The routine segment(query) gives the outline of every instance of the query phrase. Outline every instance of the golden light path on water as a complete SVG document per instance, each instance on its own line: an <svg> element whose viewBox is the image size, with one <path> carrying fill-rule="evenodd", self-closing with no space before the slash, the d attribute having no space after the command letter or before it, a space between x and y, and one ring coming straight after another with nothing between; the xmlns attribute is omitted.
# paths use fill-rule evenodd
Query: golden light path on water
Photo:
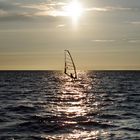
<svg viewBox="0 0 140 140"><path fill-rule="evenodd" d="M92 81L88 76L86 72L79 72L79 74L78 74L80 78L76 81L73 81L69 78L65 76L60 76L60 91L57 93L56 98L60 101L55 105L53 107L53 111L58 117L59 115L61 119L59 120L58 121L64 129L68 129L68 132L63 134L61 133L55 134L50 135L49 139L68 139L66 140L75 139L86 139L90 138L95 139L99 137L101 135L108 135L108 132L101 130L94 129L88 130L83 126L82 125L86 124L86 123L92 125L92 121L91 124L90 123L91 119L86 116L91 112L96 114L99 110L98 105L101 103L97 102L96 102L96 97L94 96L92 97L92 101L95 101L95 102L92 103L93 108L91 108L90 104L91 100L88 94L89 93L91 89ZM45 137L48 138L48 135Z"/></svg>

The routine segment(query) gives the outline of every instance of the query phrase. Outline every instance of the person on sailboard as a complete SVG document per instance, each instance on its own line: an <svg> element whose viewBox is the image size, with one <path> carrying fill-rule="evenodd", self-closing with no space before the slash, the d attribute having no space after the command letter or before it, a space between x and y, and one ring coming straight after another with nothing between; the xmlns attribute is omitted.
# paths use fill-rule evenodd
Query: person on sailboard
<svg viewBox="0 0 140 140"><path fill-rule="evenodd" d="M74 78L73 74L71 72L70 77L73 78Z"/></svg>

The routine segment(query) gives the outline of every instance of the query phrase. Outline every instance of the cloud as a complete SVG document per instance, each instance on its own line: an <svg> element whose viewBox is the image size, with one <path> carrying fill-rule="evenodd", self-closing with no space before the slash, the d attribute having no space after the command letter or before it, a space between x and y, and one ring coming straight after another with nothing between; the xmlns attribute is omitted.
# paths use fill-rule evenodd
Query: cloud
<svg viewBox="0 0 140 140"><path fill-rule="evenodd" d="M48 17L62 17L67 16L67 14L64 10L64 6L65 8L68 4L68 1L64 0L62 2L54 0L46 0L32 1L12 0L2 0L4 1L0 1L0 21L9 21L24 20L35 19L39 17L43 19L45 19ZM104 12L121 11L131 11L135 9L133 8L111 5L111 3L109 7L109 2L105 5L96 5L92 6L94 3L90 1L89 3L93 4L91 5L84 5L83 3L83 10L89 14L93 12L93 11L98 12ZM131 24L139 25L139 22L132 22ZM98 1L97 3L99 3Z"/></svg>
<svg viewBox="0 0 140 140"><path fill-rule="evenodd" d="M132 43L140 43L140 40L130 40L127 42Z"/></svg>
<svg viewBox="0 0 140 140"><path fill-rule="evenodd" d="M92 7L90 8L86 8L85 11L101 11L105 12L109 10L106 8L102 8Z"/></svg>
<svg viewBox="0 0 140 140"><path fill-rule="evenodd" d="M7 15L7 12L3 10L0 10L0 16L4 16Z"/></svg>
<svg viewBox="0 0 140 140"><path fill-rule="evenodd" d="M48 2L44 3L45 2L38 4L32 4L20 5L21 8L33 9L35 10L34 15L35 16L64 16L64 13L63 8L66 4L67 3L59 2L52 2L46 3Z"/></svg>
<svg viewBox="0 0 140 140"><path fill-rule="evenodd" d="M52 9L54 5L50 5L43 3L41 4L30 4L26 5L28 4L24 5L20 5L21 8L26 8L31 9L42 10L40 11L48 10Z"/></svg>
<svg viewBox="0 0 140 140"><path fill-rule="evenodd" d="M50 10L46 11L43 11L37 12L33 15L36 16L55 16L53 17L60 16L65 16L65 13L62 11L52 10L48 11Z"/></svg>
<svg viewBox="0 0 140 140"><path fill-rule="evenodd" d="M59 28L62 28L66 26L65 24L60 24L55 27Z"/></svg>
<svg viewBox="0 0 140 140"><path fill-rule="evenodd" d="M30 19L32 16L32 14L25 10L20 8L18 4L16 3L11 3L5 0L6 1L0 1L0 22L7 21L12 21L21 20Z"/></svg>
<svg viewBox="0 0 140 140"><path fill-rule="evenodd" d="M13 9L13 5L5 2L4 1L0 1L0 10L9 10Z"/></svg>
<svg viewBox="0 0 140 140"><path fill-rule="evenodd" d="M66 3L61 3L63 2L59 3L61 2L55 3L57 2L53 3L47 3L33 4L24 4L26 5L20 4L20 7L27 8L35 9L43 11L44 10L56 9L61 8L61 7L66 5Z"/></svg>
<svg viewBox="0 0 140 140"><path fill-rule="evenodd" d="M101 43L106 43L111 42L115 42L115 40L91 40L92 42Z"/></svg>
<svg viewBox="0 0 140 140"><path fill-rule="evenodd" d="M135 10L137 9L123 7L111 7L107 6L109 7L93 7L85 8L85 11L94 11L103 12L116 11L130 11Z"/></svg>
<svg viewBox="0 0 140 140"><path fill-rule="evenodd" d="M133 10L133 8L125 7L108 7L108 10L113 11L113 10L116 11L129 11Z"/></svg>
<svg viewBox="0 0 140 140"><path fill-rule="evenodd" d="M134 21L130 22L130 24L136 25L140 25L140 21Z"/></svg>
<svg viewBox="0 0 140 140"><path fill-rule="evenodd" d="M11 21L27 21L28 19L28 21L32 19L32 15L27 14L29 13L14 14L7 13L6 15L2 16L0 16L0 20L1 22L8 21L8 22Z"/></svg>
<svg viewBox="0 0 140 140"><path fill-rule="evenodd" d="M31 2L31 1L27 3L21 2L23 1L16 3L18 2L14 2L11 4L10 2L6 1L0 1L0 21L9 21L27 19L31 18L31 19L39 17L42 17L42 19L46 17L50 17L50 16L54 17L59 16L66 16L65 12L64 12L63 8L66 4L67 3L61 2L54 2L50 1L42 2Z"/></svg>

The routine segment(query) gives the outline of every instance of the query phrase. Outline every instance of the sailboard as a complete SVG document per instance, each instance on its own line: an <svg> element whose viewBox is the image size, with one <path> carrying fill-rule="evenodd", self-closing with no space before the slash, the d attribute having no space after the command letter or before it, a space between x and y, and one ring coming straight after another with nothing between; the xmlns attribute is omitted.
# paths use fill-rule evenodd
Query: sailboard
<svg viewBox="0 0 140 140"><path fill-rule="evenodd" d="M64 72L66 75L73 79L77 79L77 74L75 65L72 57L69 51L70 50L65 50L64 53L65 57L65 61Z"/></svg>

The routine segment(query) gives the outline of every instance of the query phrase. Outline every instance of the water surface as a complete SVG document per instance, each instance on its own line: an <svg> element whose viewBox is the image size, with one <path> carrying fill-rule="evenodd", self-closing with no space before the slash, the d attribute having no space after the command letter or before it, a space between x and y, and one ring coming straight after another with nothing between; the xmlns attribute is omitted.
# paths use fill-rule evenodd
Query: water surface
<svg viewBox="0 0 140 140"><path fill-rule="evenodd" d="M0 139L5 140L60 140L69 140L73 139L76 140L80 139L91 140L95 139L99 140L110 139L108 140L116 139L114 140L123 139L127 140L129 139L136 140L140 139L140 72L130 71L92 71L78 72L78 81L73 81L66 76L60 71L1 71L0 74Z"/></svg>

